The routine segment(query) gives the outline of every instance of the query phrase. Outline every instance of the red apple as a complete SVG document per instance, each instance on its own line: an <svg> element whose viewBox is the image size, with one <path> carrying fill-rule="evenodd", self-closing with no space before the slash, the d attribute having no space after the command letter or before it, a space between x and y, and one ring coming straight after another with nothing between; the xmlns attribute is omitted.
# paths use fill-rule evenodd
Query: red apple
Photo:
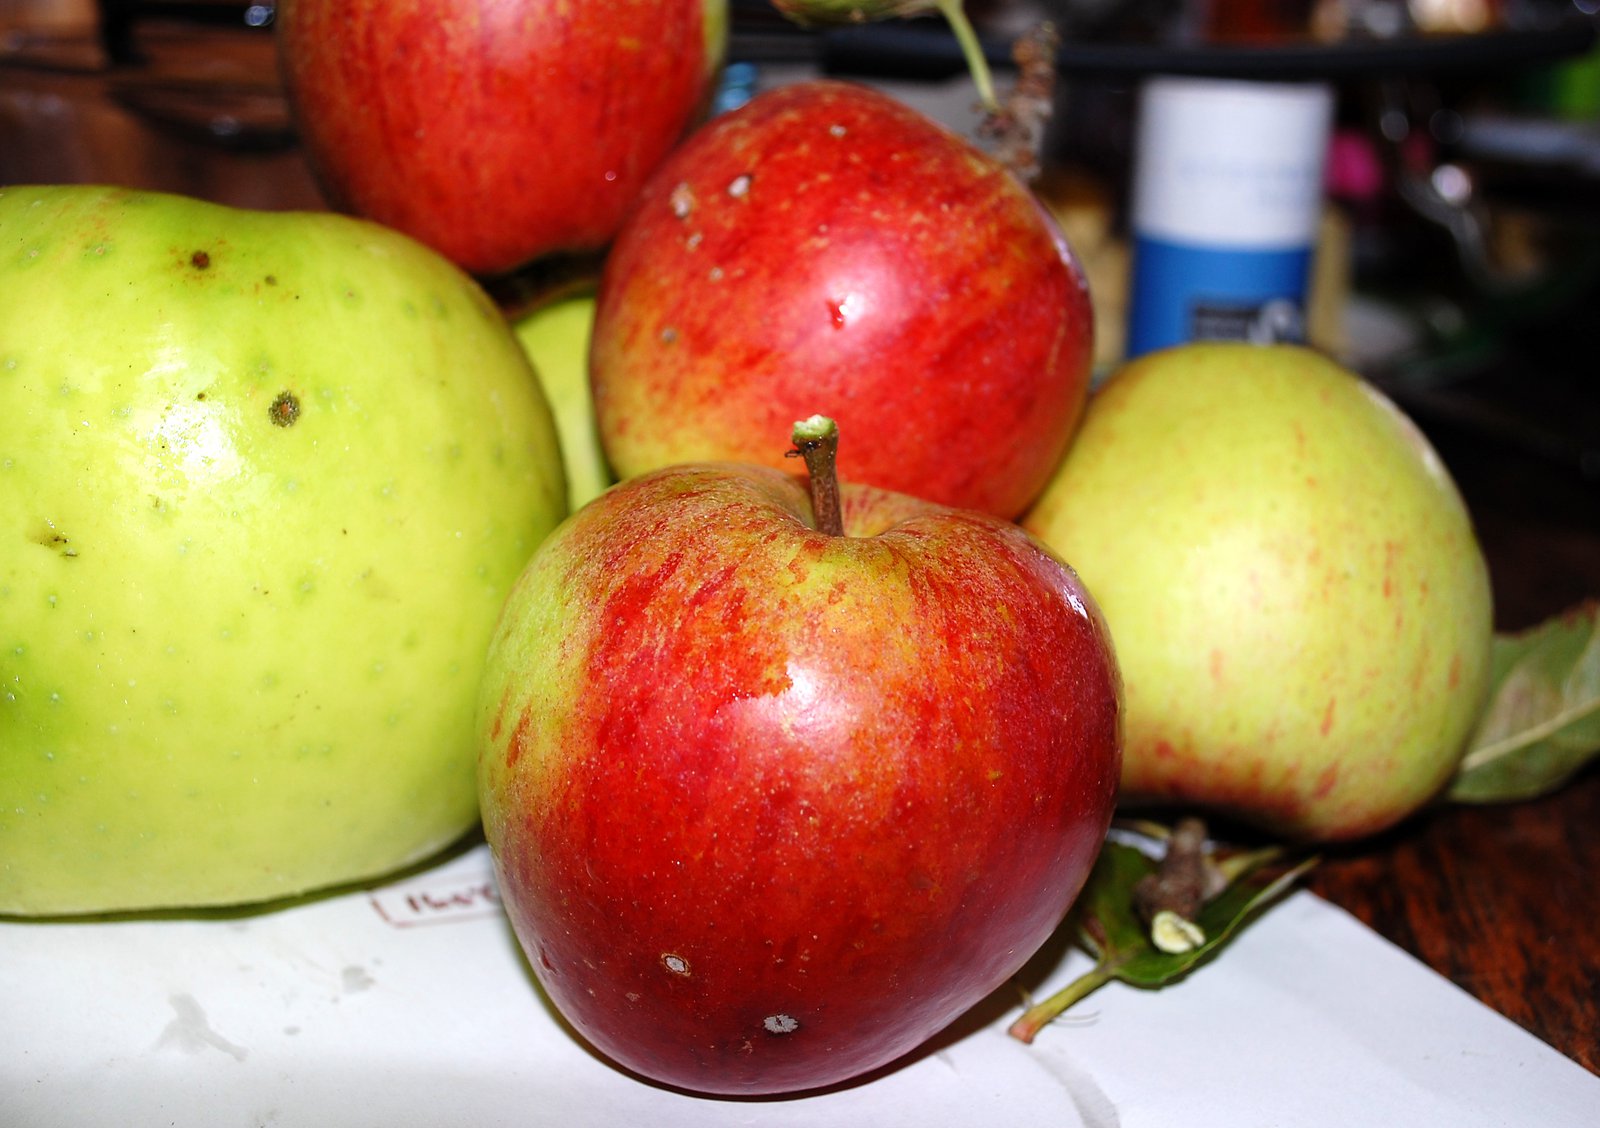
<svg viewBox="0 0 1600 1128"><path fill-rule="evenodd" d="M596 250L607 243L645 179L703 110L722 55L728 21L726 0L279 0L277 32L283 76L306 155L331 203L417 237L479 276L504 273L548 254Z"/></svg>
<svg viewBox="0 0 1600 1128"><path fill-rule="evenodd" d="M608 253L599 293L590 363L600 430L611 465L624 477L686 460L727 459L782 465L770 437L826 401L846 433L873 439L845 450L840 474L848 480L1013 518L1041 490L1062 456L1083 408L1092 367L1092 317L1086 279L1055 222L1016 176L959 136L884 93L849 83L818 81L777 88L708 123L687 139L651 177Z"/></svg>
<svg viewBox="0 0 1600 1128"><path fill-rule="evenodd" d="M692 1091L745 1095L805 1090L859 1075L911 1051L1011 976L1058 925L1085 880L1111 818L1120 761L1120 681L1108 635L1095 605L1070 568L1012 523L872 488L844 488L841 535L817 529L802 478L764 467L723 463L673 467L616 485L565 523L536 553L511 597L493 642L480 703L479 798L504 900L531 967L562 1014L592 1045L629 1070Z"/></svg>

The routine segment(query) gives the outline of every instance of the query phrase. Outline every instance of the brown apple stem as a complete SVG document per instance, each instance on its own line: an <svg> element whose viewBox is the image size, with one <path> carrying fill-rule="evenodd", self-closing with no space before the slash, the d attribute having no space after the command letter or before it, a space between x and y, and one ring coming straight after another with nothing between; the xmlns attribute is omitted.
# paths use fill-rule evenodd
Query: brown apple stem
<svg viewBox="0 0 1600 1128"><path fill-rule="evenodd" d="M1134 906L1150 928L1151 940L1158 949L1170 953L1189 951L1205 942L1204 932L1194 923L1203 905L1226 886L1219 871L1208 863L1205 822L1193 816L1179 820L1167 841L1166 851L1156 871L1138 882L1133 889Z"/></svg>
<svg viewBox="0 0 1600 1128"><path fill-rule="evenodd" d="M834 536L844 536L839 484L836 469L836 455L839 435L836 423L830 418L818 414L794 424L792 439L795 448L788 455L802 457L807 465L814 519L818 531Z"/></svg>
<svg viewBox="0 0 1600 1128"><path fill-rule="evenodd" d="M994 104L979 125L979 135L994 138L993 155L1026 184L1036 179L1042 165L1041 153L1047 120L1053 114L1060 36L1054 25L1046 20L1014 41L1012 55L1019 72L1018 79L1003 105Z"/></svg>

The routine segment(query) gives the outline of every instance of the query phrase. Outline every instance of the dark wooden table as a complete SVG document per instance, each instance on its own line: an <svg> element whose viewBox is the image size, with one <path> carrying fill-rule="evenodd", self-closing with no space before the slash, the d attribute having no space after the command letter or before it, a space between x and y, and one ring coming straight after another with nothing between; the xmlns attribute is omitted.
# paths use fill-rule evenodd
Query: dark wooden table
<svg viewBox="0 0 1600 1128"><path fill-rule="evenodd" d="M1592 1072L1600 1073L1600 933L1595 926L1594 875L1600 871L1600 773L1591 772L1556 795L1524 804L1481 808L1454 808L1430 813L1391 835L1328 859L1310 880L1311 888Z"/></svg>
<svg viewBox="0 0 1600 1128"><path fill-rule="evenodd" d="M1432 809L1385 836L1336 852L1309 878L1311 888L1592 1072L1600 1073L1600 927L1595 890L1600 873L1600 771L1594 766L1554 795L1524 804ZM1490 564L1501 630L1519 630L1590 597L1600 597L1600 468L1582 469L1583 444L1600 445L1600 385L1592 384L1593 355L1580 338L1555 360L1568 368L1551 376L1546 357L1526 366L1514 364L1464 390L1475 406L1507 418L1535 418L1556 441L1537 452L1461 422L1460 404L1420 398L1412 407L1454 473L1475 519Z"/></svg>

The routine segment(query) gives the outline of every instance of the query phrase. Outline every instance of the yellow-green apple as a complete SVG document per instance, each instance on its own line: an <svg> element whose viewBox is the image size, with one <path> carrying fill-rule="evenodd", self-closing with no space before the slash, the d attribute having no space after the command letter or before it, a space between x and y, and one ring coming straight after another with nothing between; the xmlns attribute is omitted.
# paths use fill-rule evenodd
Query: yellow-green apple
<svg viewBox="0 0 1600 1128"><path fill-rule="evenodd" d="M1450 776L1484 700L1493 614L1487 569L1467 511L1446 469L1419 430L1373 386L1316 352L1289 345L1189 344L1141 358L1116 373L1091 401L1081 430L1054 480L1023 525L1072 560L1103 608L1118 648L1128 692L1124 798L1204 806L1304 840L1346 840L1384 830L1430 800Z"/></svg>
<svg viewBox="0 0 1600 1128"><path fill-rule="evenodd" d="M182 197L60 186L0 188L0 512L9 547L0 557L0 913L65 914L262 901L387 872L437 851L476 825L473 710L486 645L501 603L535 546L566 512L555 428L527 361L500 312L468 277L435 253L385 228L339 215L247 212Z"/></svg>
<svg viewBox="0 0 1600 1128"><path fill-rule="evenodd" d="M560 437L567 484L569 509L576 510L615 481L601 449L590 388L588 354L595 304L592 291L558 295L528 311L514 316L513 327L519 340L532 361L552 410Z"/></svg>
<svg viewBox="0 0 1600 1128"><path fill-rule="evenodd" d="M297 128L312 168L331 203L413 235L479 276L501 274L555 252L593 250L605 246L644 180L705 109L724 55L729 0L278 0L277 34L281 69Z"/></svg>
<svg viewBox="0 0 1600 1128"><path fill-rule="evenodd" d="M1060 923L1100 848L1118 783L1120 692L1113 652L1098 610L1069 567L1011 522L870 488L844 487L841 505L813 507L800 476L749 464L703 462L625 479L569 519L538 550L514 590L492 642L480 707L480 802L504 901L533 970L574 1029L617 1064L690 1091L749 1094L810 1089L868 1071L909 1052L1011 976Z"/></svg>
<svg viewBox="0 0 1600 1128"><path fill-rule="evenodd" d="M1054 221L1012 173L957 135L884 93L849 83L816 80L773 89L700 127L651 177L607 257L600 285L592 351L592 378L602 442L613 469L624 477L685 460L729 459L784 466L770 439L817 402L828 402L844 432L872 438L844 450L840 472L848 480L1013 518L1035 497L1060 459L1085 402L1092 358L1092 316L1085 278Z"/></svg>

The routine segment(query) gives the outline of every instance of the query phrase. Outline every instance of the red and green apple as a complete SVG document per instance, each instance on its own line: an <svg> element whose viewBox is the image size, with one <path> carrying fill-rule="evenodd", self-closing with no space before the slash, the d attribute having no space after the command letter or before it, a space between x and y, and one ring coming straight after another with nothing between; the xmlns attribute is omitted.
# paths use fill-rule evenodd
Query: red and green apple
<svg viewBox="0 0 1600 1128"><path fill-rule="evenodd" d="M296 125L313 170L332 205L386 224L425 242L476 275L499 275L551 254L596 251L608 242L647 176L707 108L727 36L727 0L279 0L277 15L278 54Z"/></svg>
<svg viewBox="0 0 1600 1128"><path fill-rule="evenodd" d="M1373 834L1397 823L1434 797L1453 772L1484 703L1492 635L1491 587L1469 514L1443 463L1414 424L1371 384L1319 353L1297 346L1195 343L1142 357L1115 373L1090 402L1083 427L1051 485L1022 523L1073 562L1100 602L1116 640L1128 696L1123 799L1217 810L1296 838L1337 841Z"/></svg>
<svg viewBox="0 0 1600 1128"><path fill-rule="evenodd" d="M868 487L845 486L839 505L814 505L800 476L749 464L703 462L626 479L573 516L539 549L516 586L492 643L480 706L480 794L486 831L510 919L540 983L578 1033L624 1068L696 1092L755 1094L814 1089L866 1072L910 1052L1010 977L1060 923L1098 854L1113 808L1119 771L1120 689L1112 645L1092 599L1069 567L1011 522Z"/></svg>
<svg viewBox="0 0 1600 1128"><path fill-rule="evenodd" d="M825 401L846 434L871 438L843 451L840 473L847 480L1014 518L1036 496L1060 460L1083 408L1092 363L1092 315L1085 277L1055 222L1016 176L964 139L887 94L851 83L816 80L770 90L698 129L651 177L607 257L599 289L591 358L595 403L604 450L622 477L686 461L728 459L783 466L770 438Z"/></svg>

